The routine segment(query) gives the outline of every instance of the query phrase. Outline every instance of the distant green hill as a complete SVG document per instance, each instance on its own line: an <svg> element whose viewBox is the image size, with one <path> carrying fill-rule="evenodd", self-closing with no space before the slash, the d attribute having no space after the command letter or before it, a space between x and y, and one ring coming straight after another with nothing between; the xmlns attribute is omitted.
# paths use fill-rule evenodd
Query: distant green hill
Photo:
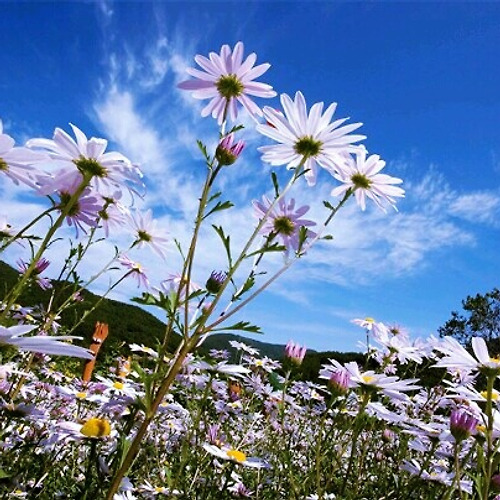
<svg viewBox="0 0 500 500"><path fill-rule="evenodd" d="M83 337L82 345L89 345L96 321L108 323L110 333L102 349L102 353L123 352L131 342L141 344L154 348L163 337L165 330L165 324L152 314L138 306L124 303L110 299L103 299L97 309L88 315L85 319L74 331L75 335ZM236 351L228 344L232 340L243 342L259 351L260 355L279 360L283 358L285 346L259 341L239 335L225 334L216 334L208 337L199 349L200 354L206 354L212 349L228 349L232 355ZM343 353L333 352L319 353L309 349L300 372L304 379L315 379L322 363L326 363L329 357L343 362L355 360L363 364L364 356L359 353ZM61 323L67 327L74 325L101 297L85 290L81 294L84 300L62 314ZM23 306L36 306L42 304L45 308L49 301L52 291L45 291L36 286L32 286L21 295L20 302ZM19 273L9 265L0 260L0 300L6 293L18 281ZM60 304L74 291L71 284L63 282L54 283L55 294L54 305ZM174 336L168 346L172 352L180 342L180 336Z"/></svg>

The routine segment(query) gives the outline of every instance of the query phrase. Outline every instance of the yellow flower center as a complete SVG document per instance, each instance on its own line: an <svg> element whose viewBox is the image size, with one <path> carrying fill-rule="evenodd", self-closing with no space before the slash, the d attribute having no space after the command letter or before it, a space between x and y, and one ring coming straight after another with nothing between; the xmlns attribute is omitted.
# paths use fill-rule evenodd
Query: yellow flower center
<svg viewBox="0 0 500 500"><path fill-rule="evenodd" d="M246 457L245 453L242 452L237 450L231 449L226 452L228 457L240 463L242 463L246 461Z"/></svg>
<svg viewBox="0 0 500 500"><path fill-rule="evenodd" d="M483 424L479 424L477 425L476 426L476 430L482 433L485 433L486 431L486 426L482 425Z"/></svg>
<svg viewBox="0 0 500 500"><path fill-rule="evenodd" d="M111 431L111 427L109 421L105 419L97 418L91 418L83 425L80 431L84 436L91 437L103 437L109 435Z"/></svg>
<svg viewBox="0 0 500 500"><path fill-rule="evenodd" d="M497 391L493 390L491 397L492 401L497 401L499 398L499 394ZM487 391L481 391L480 394L483 398L487 399Z"/></svg>
<svg viewBox="0 0 500 500"><path fill-rule="evenodd" d="M493 357L495 358L490 358L490 362L492 362L496 364L500 364L500 358L498 357Z"/></svg>
<svg viewBox="0 0 500 500"><path fill-rule="evenodd" d="M123 390L124 386L125 385L121 382L117 381L113 384L113 388L117 389L118 390Z"/></svg>
<svg viewBox="0 0 500 500"><path fill-rule="evenodd" d="M373 381L375 377L368 375L363 375L362 378L365 383L369 384Z"/></svg>
<svg viewBox="0 0 500 500"><path fill-rule="evenodd" d="M155 492L158 493L162 493L166 491L167 490L163 487L155 487Z"/></svg>
<svg viewBox="0 0 500 500"><path fill-rule="evenodd" d="M76 398L81 399L86 399L87 395L87 393L85 392L77 392L76 394Z"/></svg>

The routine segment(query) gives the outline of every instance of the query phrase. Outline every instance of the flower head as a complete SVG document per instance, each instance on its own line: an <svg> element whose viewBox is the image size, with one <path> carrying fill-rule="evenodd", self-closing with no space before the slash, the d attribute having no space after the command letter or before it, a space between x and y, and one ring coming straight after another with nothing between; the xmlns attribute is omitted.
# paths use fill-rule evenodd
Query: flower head
<svg viewBox="0 0 500 500"><path fill-rule="evenodd" d="M234 143L234 133L230 133L224 137L219 144L216 150L216 158L220 165L226 166L231 165L237 160L243 150L245 145L244 141L239 141Z"/></svg>
<svg viewBox="0 0 500 500"><path fill-rule="evenodd" d="M305 177L310 186L315 185L317 174L317 165L334 169L343 161L341 157L352 149L351 145L366 138L362 135L353 135L349 133L360 127L362 123L357 123L341 126L347 119L342 119L331 122L336 107L336 103L330 105L323 115L323 103L317 103L313 105L308 114L305 99L301 92L297 92L294 101L286 94L281 95L281 101L285 114L266 106L263 111L267 124L257 125L257 131L281 144L276 145L264 146L258 149L263 153L262 160L273 165L286 165L290 168L295 168L303 163L305 170Z"/></svg>
<svg viewBox="0 0 500 500"><path fill-rule="evenodd" d="M62 212L67 210L66 219L67 225L75 227L77 237L80 229L85 233L85 226L92 227L96 227L98 223L99 212L102 208L102 200L95 196L89 188L85 188L77 200L73 202L73 197L78 188L79 182L77 178L67 179L68 183L61 183L57 190L60 200L56 207Z"/></svg>
<svg viewBox="0 0 500 500"><path fill-rule="evenodd" d="M302 364L304 358L307 350L305 346L301 346L290 340L285 347L285 357L291 361L298 366Z"/></svg>
<svg viewBox="0 0 500 500"><path fill-rule="evenodd" d="M198 80L188 80L180 83L179 88L193 91L193 97L199 99L210 99L209 103L202 111L202 116L212 115L221 125L228 115L233 122L237 117L238 112L237 103L241 104L252 117L262 116L262 110L247 96L253 96L267 98L274 97L276 93L269 84L253 81L269 69L269 63L254 66L257 57L255 53L250 54L243 62L243 55L244 47L242 42L237 42L232 52L228 45L223 45L220 54L210 53L209 58L199 55L195 56L195 61L204 71L188 67L187 72Z"/></svg>
<svg viewBox="0 0 500 500"><path fill-rule="evenodd" d="M150 246L157 254L164 258L165 258L164 250L167 243L168 239L161 235L161 231L156 230L157 221L153 219L152 210L150 209L145 212L141 212L138 210L134 213L128 216L129 222L134 231L135 240L133 245L139 247L146 245Z"/></svg>
<svg viewBox="0 0 500 500"><path fill-rule="evenodd" d="M308 228L317 224L313 221L301 218L309 211L309 206L303 206L295 209L295 201L292 197L288 202L282 197L277 204L271 211L261 230L262 233L272 235L280 238L288 253L291 247L294 251L299 251L300 237L300 231L301 227ZM253 202L256 214L260 218L265 217L273 203L267 197L263 196L262 202L258 201ZM307 237L315 237L317 234L307 228Z"/></svg>
<svg viewBox="0 0 500 500"><path fill-rule="evenodd" d="M52 355L63 355L89 359L93 359L93 354L88 350L81 347L69 344L61 341L64 340L74 339L76 337L64 336L52 336L40 335L25 337L23 336L35 329L35 325L19 325L15 326L7 327L0 326L0 345L5 344L18 347L20 350Z"/></svg>
<svg viewBox="0 0 500 500"><path fill-rule="evenodd" d="M204 443L203 447L205 451L218 458L224 460L228 460L236 463L242 465L250 467L258 468L267 467L267 464L263 461L257 458L253 457L249 457L243 452L239 450L225 446L221 447L212 444Z"/></svg>
<svg viewBox="0 0 500 500"><path fill-rule="evenodd" d="M3 133L3 125L0 119L0 172L6 175L16 184L22 182L33 188L36 187L35 180L33 176L33 169L32 164L46 159L46 155L35 152L23 147L14 147L15 142L13 138L8 135Z"/></svg>
<svg viewBox="0 0 500 500"><path fill-rule="evenodd" d="M52 140L40 138L32 139L27 142L27 146L47 152L52 161L64 169L78 184L82 182L84 176L91 178L91 184L98 190L102 192L102 188L113 188L126 186L130 183L134 185L142 185L140 170L124 156L117 152L105 152L107 145L107 140L93 137L89 139L78 127L70 124L77 141L59 127L55 129Z"/></svg>
<svg viewBox="0 0 500 500"><path fill-rule="evenodd" d="M144 267L140 263L130 260L127 255L123 254L118 259L121 265L128 270L127 274L133 276L137 281L138 287L142 286L145 288L149 288L149 281L146 273Z"/></svg>
<svg viewBox="0 0 500 500"><path fill-rule="evenodd" d="M35 264L31 276L40 287L44 290L50 289L52 286L49 278L44 278L39 275L50 265L50 261L44 258L40 258ZM29 268L30 264L22 260L18 260L18 268L21 273L25 273Z"/></svg>
<svg viewBox="0 0 500 500"><path fill-rule="evenodd" d="M337 369L331 373L330 377L328 381L328 386L332 392L336 396L340 396L344 395L348 392L350 385L350 376L348 371L344 369Z"/></svg>
<svg viewBox="0 0 500 500"><path fill-rule="evenodd" d="M474 433L479 422L480 421L465 410L462 409L452 410L450 417L450 431L453 436L457 442L463 441L463 440L468 438L472 434Z"/></svg>
<svg viewBox="0 0 500 500"><path fill-rule="evenodd" d="M367 159L367 152L365 148L361 147L356 150L356 158L354 159L350 156L346 157L343 165L335 169L329 169L333 176L343 184L335 188L331 192L332 196L340 196L345 194L349 190L353 191L357 202L361 209L365 210L367 197L374 201L381 209L386 211L380 200L384 200L396 209L394 197L404 197L404 189L393 185L402 183L402 180L388 175L379 173L385 167L385 161L381 160L378 155L370 155Z"/></svg>
<svg viewBox="0 0 500 500"><path fill-rule="evenodd" d="M478 371L487 376L493 375L500 376L500 358L496 357L490 357L486 343L484 339L480 337L476 337L472 338L471 343L474 357L455 339L451 337L444 337L441 343L435 346L435 349L445 355L436 363L435 367L443 367L452 370L462 370L468 373Z"/></svg>
<svg viewBox="0 0 500 500"><path fill-rule="evenodd" d="M216 295L220 290L227 278L227 273L223 272L219 272L213 271L207 281L205 285L206 290L211 294Z"/></svg>
<svg viewBox="0 0 500 500"><path fill-rule="evenodd" d="M95 418L91 418L84 423L80 431L80 433L87 437L94 438L100 438L105 437L110 435L111 431L111 427L109 422L107 419L97 418L93 417Z"/></svg>

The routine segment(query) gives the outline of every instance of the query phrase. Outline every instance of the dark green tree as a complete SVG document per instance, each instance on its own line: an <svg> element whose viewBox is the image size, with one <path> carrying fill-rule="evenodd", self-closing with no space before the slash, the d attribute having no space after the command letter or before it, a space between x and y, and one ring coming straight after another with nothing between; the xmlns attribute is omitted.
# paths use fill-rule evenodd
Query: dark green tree
<svg viewBox="0 0 500 500"><path fill-rule="evenodd" d="M463 313L455 311L451 312L451 317L438 331L441 337L447 336L451 336L455 338L464 345L468 345L472 337L478 336L483 337L490 346L495 348L495 352L499 352L500 342L500 290L495 288L483 295L468 296L462 303Z"/></svg>

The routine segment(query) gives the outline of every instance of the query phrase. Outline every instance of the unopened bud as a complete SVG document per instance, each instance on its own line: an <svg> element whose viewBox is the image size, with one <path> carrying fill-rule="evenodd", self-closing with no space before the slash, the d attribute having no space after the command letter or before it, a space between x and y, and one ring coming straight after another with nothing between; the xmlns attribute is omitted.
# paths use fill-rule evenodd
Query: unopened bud
<svg viewBox="0 0 500 500"><path fill-rule="evenodd" d="M245 145L244 141L239 141L233 144L234 140L234 134L230 133L222 139L217 147L215 156L220 165L225 166L232 165L237 160L241 153Z"/></svg>

